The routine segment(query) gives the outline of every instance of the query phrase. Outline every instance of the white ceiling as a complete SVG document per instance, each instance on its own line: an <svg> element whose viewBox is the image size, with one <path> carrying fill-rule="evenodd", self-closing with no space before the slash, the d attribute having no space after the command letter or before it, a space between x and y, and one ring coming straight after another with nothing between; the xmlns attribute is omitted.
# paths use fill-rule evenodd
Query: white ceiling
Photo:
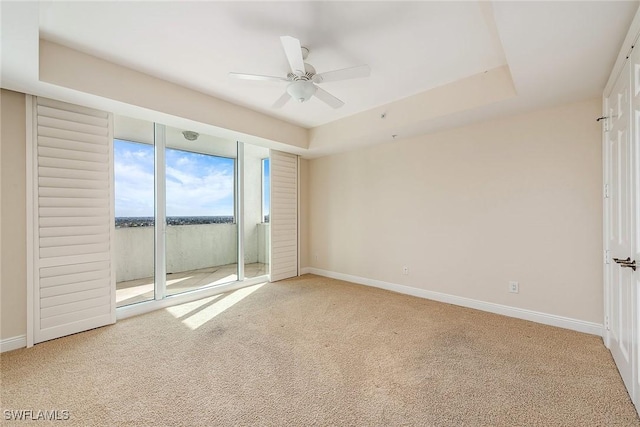
<svg viewBox="0 0 640 427"><path fill-rule="evenodd" d="M483 15L482 4L477 2L277 2L106 2L54 2L40 8L40 30L44 38L199 91L273 115L306 127L313 127L505 64L504 54L493 23ZM336 111L315 98L302 105L290 101L281 111L270 107L284 91L287 84L235 80L228 77L230 71L286 77L289 69L280 41L282 34L298 38L311 51L307 61L320 72L366 64L372 67L371 78L326 83L321 86L347 104Z"/></svg>
<svg viewBox="0 0 640 427"><path fill-rule="evenodd" d="M359 2L320 1L205 2L152 1L72 2L46 1L28 7L30 13L35 13L41 37L93 55L308 128L317 127L507 64L517 92L516 98L412 127L415 133L534 108L600 96L628 28L638 6L638 1L572 1L568 2L474 1L467 2L395 1ZM370 78L323 84L323 88L344 101L345 107L334 110L315 99L301 105L292 101L279 111L270 106L283 93L285 84L232 80L228 76L229 71L284 76L289 69L278 37L283 35L293 35L312 51L307 61L321 72L369 63L372 70ZM25 69L24 64L38 59L21 57L16 49L2 58L3 87L26 91L33 79L33 93L37 93L37 74ZM9 27L9 17L3 16L3 49L26 37L27 25Z"/></svg>

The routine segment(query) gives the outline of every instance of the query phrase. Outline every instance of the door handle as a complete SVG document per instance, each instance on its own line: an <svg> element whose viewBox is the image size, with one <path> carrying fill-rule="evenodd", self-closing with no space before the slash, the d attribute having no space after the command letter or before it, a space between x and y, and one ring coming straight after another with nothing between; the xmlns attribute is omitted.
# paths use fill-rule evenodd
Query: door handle
<svg viewBox="0 0 640 427"><path fill-rule="evenodd" d="M636 262L635 260L631 261L630 257L627 257L627 259L623 260L617 258L613 258L613 259L616 263L620 264L621 267L625 267L630 268L634 271L636 271Z"/></svg>
<svg viewBox="0 0 640 427"><path fill-rule="evenodd" d="M636 261L634 260L631 262L621 263L621 267L626 267L630 268L634 271L636 271Z"/></svg>

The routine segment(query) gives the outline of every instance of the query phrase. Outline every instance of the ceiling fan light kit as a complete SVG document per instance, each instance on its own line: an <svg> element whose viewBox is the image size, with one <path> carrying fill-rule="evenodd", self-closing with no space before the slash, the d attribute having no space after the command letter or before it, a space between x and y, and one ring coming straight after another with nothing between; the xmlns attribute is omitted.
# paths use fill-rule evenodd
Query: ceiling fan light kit
<svg viewBox="0 0 640 427"><path fill-rule="evenodd" d="M309 53L309 49L300 45L299 40L289 36L282 36L280 39L291 70L285 78L281 77L257 75L231 72L230 77L241 79L263 81L279 81L290 82L285 92L271 107L276 108L281 108L292 98L302 103L307 101L315 95L320 100L333 108L339 108L344 105L344 102L322 89L316 84L355 78L366 77L370 76L370 66L364 65L317 74L314 67L304 62Z"/></svg>
<svg viewBox="0 0 640 427"><path fill-rule="evenodd" d="M305 80L298 80L289 84L286 89L288 94L294 99L301 103L309 100L314 95L316 91L316 87L311 81Z"/></svg>

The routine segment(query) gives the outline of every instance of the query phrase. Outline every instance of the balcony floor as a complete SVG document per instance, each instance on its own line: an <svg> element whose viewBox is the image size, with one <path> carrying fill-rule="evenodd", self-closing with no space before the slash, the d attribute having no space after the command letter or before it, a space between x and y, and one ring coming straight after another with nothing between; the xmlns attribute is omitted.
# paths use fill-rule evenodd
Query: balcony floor
<svg viewBox="0 0 640 427"><path fill-rule="evenodd" d="M167 295L172 295L200 288L206 286L228 283L237 280L237 264L226 265L175 273L167 274ZM119 307L139 302L151 300L154 298L154 277L133 280L120 282L116 284L116 306ZM245 278L257 277L268 274L268 264L257 263L245 264Z"/></svg>

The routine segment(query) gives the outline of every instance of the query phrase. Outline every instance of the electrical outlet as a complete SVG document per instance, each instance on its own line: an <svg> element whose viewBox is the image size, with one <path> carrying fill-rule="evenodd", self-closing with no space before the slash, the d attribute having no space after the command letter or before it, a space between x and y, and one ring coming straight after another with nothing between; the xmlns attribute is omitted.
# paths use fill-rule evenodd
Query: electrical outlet
<svg viewBox="0 0 640 427"><path fill-rule="evenodd" d="M519 283L516 281L510 281L509 284L509 292L514 293L519 293Z"/></svg>
<svg viewBox="0 0 640 427"><path fill-rule="evenodd" d="M402 270L402 274L404 275L408 275L409 273L409 268L407 266L403 266Z"/></svg>

